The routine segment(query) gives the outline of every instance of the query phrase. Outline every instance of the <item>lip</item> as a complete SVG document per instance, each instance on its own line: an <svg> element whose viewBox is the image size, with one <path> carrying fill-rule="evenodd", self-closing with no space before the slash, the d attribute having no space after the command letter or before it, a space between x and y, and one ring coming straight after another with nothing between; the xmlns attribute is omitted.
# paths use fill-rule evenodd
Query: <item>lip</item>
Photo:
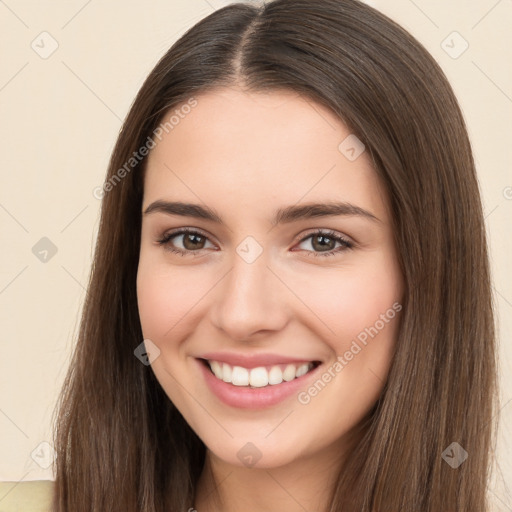
<svg viewBox="0 0 512 512"><path fill-rule="evenodd" d="M315 378L319 370L324 365L319 365L306 374L291 381L282 383L277 385L271 385L261 388L238 387L220 380L213 374L205 361L197 357L196 361L209 389L220 401L229 406L241 409L262 409L273 406L299 393L301 389L305 389L309 380ZM280 359L278 362L297 362L289 359ZM258 364L254 364L251 368L258 366ZM211 360L219 360L212 357ZM223 358L224 362L230 363ZM265 358L265 363L269 360ZM302 363L302 359L297 361ZM259 366L264 366L264 364L259 364Z"/></svg>
<svg viewBox="0 0 512 512"><path fill-rule="evenodd" d="M249 369L264 366L271 366L281 364L295 364L308 363L312 361L316 361L318 360L313 358L311 359L295 358L287 356L275 354L253 354L249 355L223 352L211 352L200 356L197 358L227 363L232 366L240 366Z"/></svg>

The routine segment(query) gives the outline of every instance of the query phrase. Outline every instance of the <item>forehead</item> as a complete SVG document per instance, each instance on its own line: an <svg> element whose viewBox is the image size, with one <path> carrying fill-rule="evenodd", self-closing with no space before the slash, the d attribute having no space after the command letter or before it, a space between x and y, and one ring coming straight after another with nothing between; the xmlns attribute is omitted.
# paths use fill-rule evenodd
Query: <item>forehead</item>
<svg viewBox="0 0 512 512"><path fill-rule="evenodd" d="M347 127L332 111L320 104L293 91L282 90L265 93L248 93L236 88L222 88L195 97L195 106L181 110L179 105L164 116L163 123L174 113L173 122L161 136L149 155L144 186L144 204L158 199L202 201L216 206L228 200L230 205L264 211L270 202L276 205L318 200L348 201L373 210L381 219L386 216L383 191L366 150L354 160L354 152L346 154L347 147L357 145L357 140Z"/></svg>

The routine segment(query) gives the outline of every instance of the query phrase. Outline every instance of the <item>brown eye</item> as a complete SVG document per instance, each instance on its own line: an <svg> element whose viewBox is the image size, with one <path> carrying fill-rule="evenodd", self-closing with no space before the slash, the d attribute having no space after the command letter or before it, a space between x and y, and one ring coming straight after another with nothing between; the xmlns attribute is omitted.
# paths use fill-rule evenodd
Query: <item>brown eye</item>
<svg viewBox="0 0 512 512"><path fill-rule="evenodd" d="M328 256L343 252L348 249L352 249L354 247L353 243L334 232L318 230L315 232L310 234L301 240L301 245L308 240L312 241L308 243L313 249L312 251L306 249L308 253L310 253L314 256ZM335 244L339 244L337 248Z"/></svg>
<svg viewBox="0 0 512 512"><path fill-rule="evenodd" d="M204 245L206 238L201 235L191 233L180 235L183 236L183 245L187 250L202 249Z"/></svg>
<svg viewBox="0 0 512 512"><path fill-rule="evenodd" d="M327 237L323 235L314 235L312 238L312 246L314 249L319 251L332 250L335 248L337 242L332 238Z"/></svg>
<svg viewBox="0 0 512 512"><path fill-rule="evenodd" d="M183 229L165 234L158 242L158 244L163 246L165 250L180 254L184 256L188 254L195 255L205 248L205 243L209 241L207 237L197 231L189 229Z"/></svg>

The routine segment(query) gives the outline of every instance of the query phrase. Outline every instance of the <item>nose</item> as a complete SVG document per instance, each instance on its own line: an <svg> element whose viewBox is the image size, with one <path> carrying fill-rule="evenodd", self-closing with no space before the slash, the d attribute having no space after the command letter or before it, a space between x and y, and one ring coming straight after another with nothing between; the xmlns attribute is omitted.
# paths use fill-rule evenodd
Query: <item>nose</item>
<svg viewBox="0 0 512 512"><path fill-rule="evenodd" d="M257 260L249 264L237 254L234 255L232 267L218 285L211 310L212 323L223 332L225 336L238 341L249 341L261 334L268 336L274 331L281 331L290 319L289 300L289 292L284 284L270 267L264 252Z"/></svg>

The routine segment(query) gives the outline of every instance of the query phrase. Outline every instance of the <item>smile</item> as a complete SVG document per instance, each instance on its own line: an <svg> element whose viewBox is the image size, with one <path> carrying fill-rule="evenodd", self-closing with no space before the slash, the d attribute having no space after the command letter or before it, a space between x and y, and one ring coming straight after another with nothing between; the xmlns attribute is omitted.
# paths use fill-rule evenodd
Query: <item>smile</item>
<svg viewBox="0 0 512 512"><path fill-rule="evenodd" d="M249 369L241 366L233 366L227 363L213 360L207 360L207 363L216 378L226 383L230 383L235 386L241 387L262 388L262 387L279 385L283 382L289 382L306 374L316 367L318 363L314 362L298 363L278 364L270 366L261 366Z"/></svg>

